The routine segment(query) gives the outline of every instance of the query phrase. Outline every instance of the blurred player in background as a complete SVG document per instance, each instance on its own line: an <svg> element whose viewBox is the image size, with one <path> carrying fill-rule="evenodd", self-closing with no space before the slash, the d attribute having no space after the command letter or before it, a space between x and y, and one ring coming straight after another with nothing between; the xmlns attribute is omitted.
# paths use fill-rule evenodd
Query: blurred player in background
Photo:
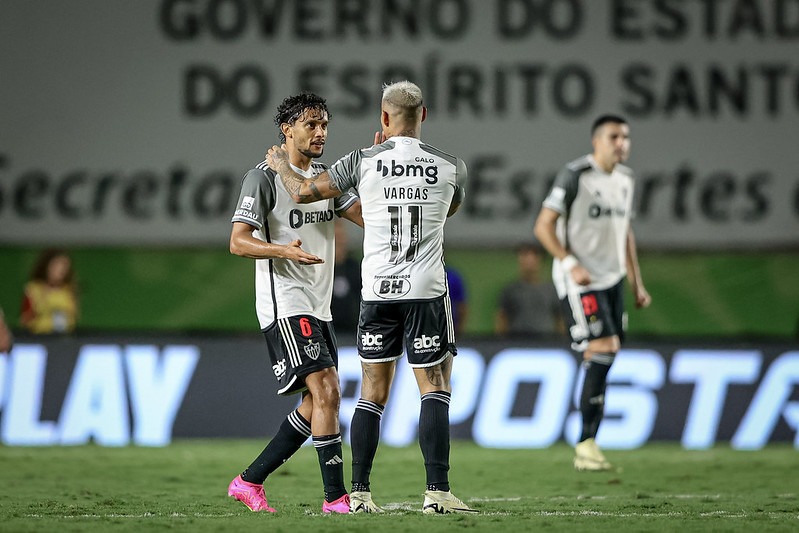
<svg viewBox="0 0 799 533"><path fill-rule="evenodd" d="M443 230L446 219L457 211L465 195L466 167L462 160L420 141L421 125L426 116L421 90L412 82L404 81L384 86L381 106L381 131L375 135L375 147L354 151L339 160L327 171L307 180L289 167L289 153L275 145L269 150L267 160L278 172L287 189L297 202L312 202L334 197L351 188L357 189L362 202L364 225L362 273L362 296L357 345L362 365L363 377L361 395L350 427L353 458L352 512L381 512L371 497L370 474L379 439L380 421L399 359L403 353L403 342L421 394L419 440L425 464L427 483L423 506L423 513L476 513L451 493L448 479L450 444L449 407L451 392L450 378L456 347L443 256Z"/></svg>
<svg viewBox="0 0 799 533"><path fill-rule="evenodd" d="M350 193L300 206L293 202L274 172L264 161L245 174L229 240L231 253L256 260L256 312L265 338L273 372L279 383L278 395L303 393L299 407L288 415L275 436L252 464L230 483L228 493L254 511L274 512L267 502L263 486L266 477L292 456L310 435L318 455L325 491L324 512L349 513L349 497L344 486L342 448L339 424L340 387L337 371L338 355L330 308L334 261L334 213L362 225L359 199ZM287 152L287 165L305 179L324 171L326 166L312 161L322 155L327 135L329 115L325 100L308 93L286 98L278 108L275 120Z"/></svg>
<svg viewBox="0 0 799 533"><path fill-rule="evenodd" d="M519 277L504 287L500 295L499 302L495 315L495 333L499 335L522 337L527 339L546 338L563 332L562 315L559 298L552 284L540 281L540 269L541 251L536 243L526 242L517 247L516 251Z"/></svg>
<svg viewBox="0 0 799 533"><path fill-rule="evenodd" d="M593 153L570 162L560 171L537 219L534 232L539 241L553 257L553 281L564 308L566 324L573 342L572 348L583 354L584 376L580 401L582 428L573 465L579 470L608 470L612 467L598 447L595 439L603 416L607 374L623 342L626 325L623 297L625 276L630 280L637 308L647 307L652 301L643 283L637 256L635 239L630 223L632 213L634 181L631 169L623 165L630 153L630 133L628 124L622 117L605 114L596 119L591 129Z"/></svg>
<svg viewBox="0 0 799 533"><path fill-rule="evenodd" d="M357 329L360 304L360 289L361 285L360 270L360 263L352 253L348 245L349 239L345 221L339 219L336 223L336 231L335 244L336 248L334 280L332 292L331 310L337 334L348 339L354 339Z"/></svg>

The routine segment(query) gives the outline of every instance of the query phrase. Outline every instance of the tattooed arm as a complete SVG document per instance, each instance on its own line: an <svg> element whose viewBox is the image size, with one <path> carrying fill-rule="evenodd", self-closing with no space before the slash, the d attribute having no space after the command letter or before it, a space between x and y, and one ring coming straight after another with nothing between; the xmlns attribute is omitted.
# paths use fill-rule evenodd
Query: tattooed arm
<svg viewBox="0 0 799 533"><path fill-rule="evenodd" d="M267 152L266 157L269 167L278 173L285 187L295 202L300 203L309 203L328 198L333 198L342 194L337 185L330 177L326 171L311 178L306 178L297 173L291 168L288 157L288 152L282 147L274 146Z"/></svg>

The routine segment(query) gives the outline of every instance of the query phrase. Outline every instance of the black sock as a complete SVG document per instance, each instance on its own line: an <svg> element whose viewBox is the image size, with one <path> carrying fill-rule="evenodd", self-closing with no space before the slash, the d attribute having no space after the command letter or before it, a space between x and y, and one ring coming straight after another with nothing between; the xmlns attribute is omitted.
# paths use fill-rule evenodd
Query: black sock
<svg viewBox="0 0 799 533"><path fill-rule="evenodd" d="M427 490L450 491L448 479L450 444L449 411L450 393L442 391L437 391L425 394L421 398L421 406L419 424L419 441L425 464L427 484Z"/></svg>
<svg viewBox="0 0 799 533"><path fill-rule="evenodd" d="M301 416L298 411L294 410L286 418L281 425L277 433L257 458L241 475L243 480L251 483L262 484L269 475L291 457L311 435L310 423Z"/></svg>
<svg viewBox="0 0 799 533"><path fill-rule="evenodd" d="M352 453L352 492L370 492L370 476L374 458L378 447L380 431L380 424L384 406L364 399L359 399L352 420L350 429Z"/></svg>
<svg viewBox="0 0 799 533"><path fill-rule="evenodd" d="M585 375L580 402L580 409L582 416L582 431L579 441L581 442L589 438L595 438L604 412L604 397L607 381L607 375L612 364L615 353L594 353L590 360L584 363L586 367Z"/></svg>
<svg viewBox="0 0 799 533"><path fill-rule="evenodd" d="M320 436L313 436L313 443L318 455L324 487L325 497L326 502L332 502L340 498L347 493L344 484L342 449L342 442L340 433L332 435Z"/></svg>

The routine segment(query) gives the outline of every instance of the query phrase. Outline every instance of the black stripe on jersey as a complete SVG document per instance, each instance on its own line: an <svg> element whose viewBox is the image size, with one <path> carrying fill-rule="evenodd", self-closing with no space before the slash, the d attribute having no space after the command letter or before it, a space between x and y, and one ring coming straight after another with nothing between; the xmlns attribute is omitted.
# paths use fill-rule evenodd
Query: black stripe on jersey
<svg viewBox="0 0 799 533"><path fill-rule="evenodd" d="M593 168L588 156L584 155L566 164L567 168L577 174L580 174L585 171Z"/></svg>
<svg viewBox="0 0 799 533"><path fill-rule="evenodd" d="M393 149L396 145L394 141L388 140L381 144L377 145L367 148L361 150L360 153L363 158L369 158L374 157L378 155L383 152Z"/></svg>
<svg viewBox="0 0 799 533"><path fill-rule="evenodd" d="M419 147L423 150L444 159L453 165L457 167L457 159L456 157L441 150L431 145L425 144L420 142Z"/></svg>
<svg viewBox="0 0 799 533"><path fill-rule="evenodd" d="M570 245L568 238L569 232L569 216L572 202L576 196L578 188L578 184L580 177L583 173L592 169L593 167L587 154L566 164L565 170L569 172L568 184L561 183L567 195L566 213L562 213L562 217L564 222L564 239L563 246L569 251Z"/></svg>
<svg viewBox="0 0 799 533"><path fill-rule="evenodd" d="M344 212L348 210L355 202L359 200L359 196L350 192L346 192L336 199L337 202L342 201L344 202L335 205L335 212L339 217Z"/></svg>
<svg viewBox="0 0 799 533"><path fill-rule="evenodd" d="M273 316L276 321L278 316L278 311L276 293L274 268L274 264L272 260L268 258L269 266L269 281L271 288L270 292L272 297L273 311ZM266 160L256 165L256 168L262 170L266 176L272 180L274 188L274 182L277 178L277 173L272 169L268 167ZM262 229L267 243L272 243L270 229L268 220L268 213L266 213L264 217L264 225ZM275 203L276 201L276 190L275 192Z"/></svg>
<svg viewBox="0 0 799 533"><path fill-rule="evenodd" d="M312 162L311 168L313 172L314 177L315 176L327 170L329 168L324 163L318 162Z"/></svg>
<svg viewBox="0 0 799 533"><path fill-rule="evenodd" d="M267 259L269 267L269 281L271 288L270 293L271 293L273 308L273 314L274 320L277 320L278 314L274 268L274 263L272 259ZM272 243L270 234L268 217L265 217L263 230L267 243Z"/></svg>

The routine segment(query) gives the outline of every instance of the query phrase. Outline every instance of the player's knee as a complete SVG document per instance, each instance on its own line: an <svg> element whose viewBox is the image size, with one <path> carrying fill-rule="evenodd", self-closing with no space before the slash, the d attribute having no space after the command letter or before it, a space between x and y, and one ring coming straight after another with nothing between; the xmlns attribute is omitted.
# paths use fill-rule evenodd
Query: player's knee
<svg viewBox="0 0 799 533"><path fill-rule="evenodd" d="M332 369L325 369L327 370L312 374L305 380L314 405L324 407L330 404L338 405L341 395L339 382L337 373Z"/></svg>
<svg viewBox="0 0 799 533"><path fill-rule="evenodd" d="M314 395L314 405L319 408L325 411L334 410L339 410L341 396L340 395L340 391L338 387L324 387Z"/></svg>
<svg viewBox="0 0 799 533"><path fill-rule="evenodd" d="M450 374L446 365L442 364L415 370L417 382L421 394L438 391L451 392Z"/></svg>
<svg viewBox="0 0 799 533"><path fill-rule="evenodd" d="M614 335L614 336L605 337L594 339L590 341L587 349L584 353L584 358L589 360L594 353L616 353L620 350L621 346L619 337Z"/></svg>
<svg viewBox="0 0 799 533"><path fill-rule="evenodd" d="M360 398L381 405L386 405L388 399L390 387L388 383L362 383Z"/></svg>

